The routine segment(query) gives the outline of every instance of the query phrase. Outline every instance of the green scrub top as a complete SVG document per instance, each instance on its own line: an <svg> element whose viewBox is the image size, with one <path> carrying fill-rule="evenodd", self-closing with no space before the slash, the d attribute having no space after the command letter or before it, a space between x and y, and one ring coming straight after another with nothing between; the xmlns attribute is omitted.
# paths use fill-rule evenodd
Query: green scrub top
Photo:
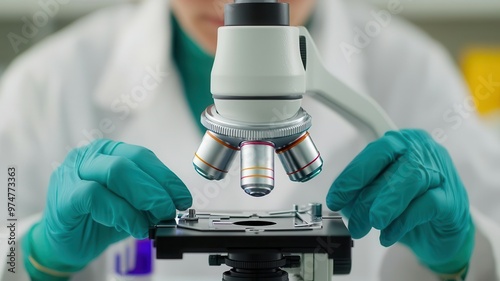
<svg viewBox="0 0 500 281"><path fill-rule="evenodd" d="M200 115L209 105L214 104L210 90L210 82L211 72L214 61L214 56L207 53L190 38L182 29L174 16L171 16L173 35L173 42L172 55L181 77L184 90L184 94L189 106L193 117L201 132L203 133L207 130L200 124Z"/></svg>

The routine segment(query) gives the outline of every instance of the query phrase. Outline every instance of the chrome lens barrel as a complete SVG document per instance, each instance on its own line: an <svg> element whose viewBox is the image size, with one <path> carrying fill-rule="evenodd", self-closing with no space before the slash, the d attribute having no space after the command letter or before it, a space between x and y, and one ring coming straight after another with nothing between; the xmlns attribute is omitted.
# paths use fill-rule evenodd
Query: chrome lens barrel
<svg viewBox="0 0 500 281"><path fill-rule="evenodd" d="M293 142L277 150L276 152L287 174L292 181L299 182L305 182L313 178L321 172L323 162L319 152L313 142L308 132L306 132Z"/></svg>
<svg viewBox="0 0 500 281"><path fill-rule="evenodd" d="M243 190L251 196L260 197L267 195L274 189L274 153L277 153L290 179L296 182L305 182L313 178L321 172L323 162L317 149L307 131L311 126L313 118L301 107L294 116L285 120L258 123L249 123L226 118L220 115L213 104L205 110L201 117L201 122L208 129L193 161L194 167L199 174L210 180L221 180L226 176L236 153L241 150L240 159L241 176L240 183Z"/></svg>
<svg viewBox="0 0 500 281"><path fill-rule="evenodd" d="M234 156L239 149L222 140L213 132L207 131L204 136L202 142L195 155L193 162L195 169L200 175L210 180L220 180L225 177L234 158Z"/></svg>
<svg viewBox="0 0 500 281"><path fill-rule="evenodd" d="M241 186L247 194L256 197L261 197L270 193L274 187L274 152L275 148L273 143L262 141L248 141L241 144Z"/></svg>

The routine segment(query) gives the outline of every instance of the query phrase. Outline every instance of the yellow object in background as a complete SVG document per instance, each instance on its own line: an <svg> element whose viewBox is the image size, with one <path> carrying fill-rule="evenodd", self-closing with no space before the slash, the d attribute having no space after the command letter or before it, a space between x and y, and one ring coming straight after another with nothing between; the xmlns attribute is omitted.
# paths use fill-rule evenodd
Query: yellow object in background
<svg viewBox="0 0 500 281"><path fill-rule="evenodd" d="M477 48L471 48L466 51L462 58L462 67L465 78L469 85L470 91L474 98L479 115L488 115L496 112L500 112L500 47L496 48Z"/></svg>

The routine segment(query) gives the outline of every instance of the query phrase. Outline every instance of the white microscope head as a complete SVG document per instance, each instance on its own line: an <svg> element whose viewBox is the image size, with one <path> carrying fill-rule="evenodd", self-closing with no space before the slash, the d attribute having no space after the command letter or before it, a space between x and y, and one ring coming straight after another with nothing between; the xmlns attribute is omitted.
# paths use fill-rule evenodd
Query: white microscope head
<svg viewBox="0 0 500 281"><path fill-rule="evenodd" d="M225 6L225 26L219 28L217 50L211 76L211 90L215 105L209 106L200 118L207 131L193 160L194 167L199 174L210 180L220 180L224 178L236 154L240 150L241 176L241 187L251 196L260 197L268 194L274 189L274 154L276 153L290 179L297 182L305 182L313 178L321 172L323 161L308 132L311 125L311 116L301 108L303 96L311 91L354 124L374 135L378 136L395 127L379 106L367 96L355 92L330 74L322 64L315 46L307 30L303 27L290 26L289 4L271 0L237 0Z"/></svg>

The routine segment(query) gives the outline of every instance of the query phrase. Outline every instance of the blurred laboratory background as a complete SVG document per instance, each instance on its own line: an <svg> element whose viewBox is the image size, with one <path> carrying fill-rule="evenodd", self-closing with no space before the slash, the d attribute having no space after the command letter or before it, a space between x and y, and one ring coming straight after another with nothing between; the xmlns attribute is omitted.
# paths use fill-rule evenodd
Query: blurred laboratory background
<svg viewBox="0 0 500 281"><path fill-rule="evenodd" d="M477 77L488 77L492 75L493 81L500 81L500 0L376 0L360 0L372 3L375 11L385 9L392 3L399 2L403 8L400 15L417 25L431 36L440 42L449 50L472 89L476 87L479 82ZM128 1L141 1L139 0L58 0L60 10L54 15L49 15L49 21L37 31L35 37L19 44L18 48L13 47L9 39L9 33L21 34L22 28L26 21L31 21L36 12L43 11L38 1L51 2L48 0L0 0L0 75L13 59L31 46L77 19L95 10L106 6L119 4ZM485 116L499 116L495 112L500 110L500 86L489 100L478 101L478 111ZM498 126L500 133L500 120Z"/></svg>

